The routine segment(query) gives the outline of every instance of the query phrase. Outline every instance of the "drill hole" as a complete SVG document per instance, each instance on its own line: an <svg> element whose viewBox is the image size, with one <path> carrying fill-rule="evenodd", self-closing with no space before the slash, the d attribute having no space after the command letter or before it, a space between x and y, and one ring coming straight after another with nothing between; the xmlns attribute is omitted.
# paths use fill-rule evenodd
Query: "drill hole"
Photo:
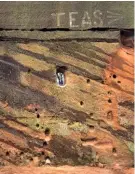
<svg viewBox="0 0 135 174"><path fill-rule="evenodd" d="M111 95L113 93L110 91L108 91L108 94Z"/></svg>
<svg viewBox="0 0 135 174"><path fill-rule="evenodd" d="M116 148L112 148L112 153L116 153L117 152Z"/></svg>
<svg viewBox="0 0 135 174"><path fill-rule="evenodd" d="M68 68L65 66L56 66L56 73L62 72L60 73L65 73L65 70L66 72Z"/></svg>
<svg viewBox="0 0 135 174"><path fill-rule="evenodd" d="M113 76L113 78L116 78L117 77L114 73Z"/></svg>
<svg viewBox="0 0 135 174"><path fill-rule="evenodd" d="M20 154L21 155L23 155L25 153L21 151Z"/></svg>
<svg viewBox="0 0 135 174"><path fill-rule="evenodd" d="M50 134L50 130L51 129L47 128L45 130L45 135L49 136L48 135Z"/></svg>
<svg viewBox="0 0 135 174"><path fill-rule="evenodd" d="M83 101L80 101L80 105L82 106L84 104Z"/></svg>
<svg viewBox="0 0 135 174"><path fill-rule="evenodd" d="M43 152L42 150L41 155L45 155L44 150Z"/></svg>
<svg viewBox="0 0 135 174"><path fill-rule="evenodd" d="M90 130L94 130L95 127L92 125L90 125L89 128Z"/></svg>
<svg viewBox="0 0 135 174"><path fill-rule="evenodd" d="M33 158L31 156L30 161L33 161Z"/></svg>
<svg viewBox="0 0 135 174"><path fill-rule="evenodd" d="M31 69L29 68L27 72L30 73L31 73Z"/></svg>
<svg viewBox="0 0 135 174"><path fill-rule="evenodd" d="M110 99L108 99L108 103L112 103L112 100Z"/></svg>
<svg viewBox="0 0 135 174"><path fill-rule="evenodd" d="M48 145L46 141L44 141L43 144L43 146L47 146Z"/></svg>
<svg viewBox="0 0 135 174"><path fill-rule="evenodd" d="M40 118L40 116L41 115L37 114L37 118Z"/></svg>
<svg viewBox="0 0 135 174"><path fill-rule="evenodd" d="M102 84L104 84L104 81L101 81Z"/></svg>
<svg viewBox="0 0 135 174"><path fill-rule="evenodd" d="M87 83L90 83L90 79L87 79Z"/></svg>
<svg viewBox="0 0 135 174"><path fill-rule="evenodd" d="M37 107L36 109L35 107L35 111L38 111Z"/></svg>
<svg viewBox="0 0 135 174"><path fill-rule="evenodd" d="M118 81L118 83L121 83L121 81Z"/></svg>
<svg viewBox="0 0 135 174"><path fill-rule="evenodd" d="M10 154L7 150L6 155L6 156L10 156L8 155Z"/></svg>
<svg viewBox="0 0 135 174"><path fill-rule="evenodd" d="M39 127L39 124L37 122L36 127Z"/></svg>

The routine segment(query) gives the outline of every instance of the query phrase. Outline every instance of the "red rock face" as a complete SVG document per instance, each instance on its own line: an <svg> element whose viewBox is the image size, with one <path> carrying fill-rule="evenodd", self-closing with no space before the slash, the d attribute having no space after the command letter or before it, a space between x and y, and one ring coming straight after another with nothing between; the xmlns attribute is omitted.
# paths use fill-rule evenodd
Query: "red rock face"
<svg viewBox="0 0 135 174"><path fill-rule="evenodd" d="M90 173L95 174L99 173L110 174L121 174L133 173L133 169L127 170L133 166L133 134L134 118L133 101L134 57L132 48L128 48L121 46L117 43L95 42L72 42L60 42L31 43L11 43L1 42L0 73L2 77L0 81L0 160L1 170L2 174L15 173L15 170L21 173L22 169L25 173L35 172L41 174L45 172L52 173ZM56 65L67 67L66 75L66 87L60 88L56 83L56 79L55 75L56 69ZM18 166L16 170L13 166Z"/></svg>
<svg viewBox="0 0 135 174"><path fill-rule="evenodd" d="M4 174L12 174L16 173L16 168L18 173L23 171L24 174L28 174L31 173L32 170L33 174L44 174L42 173L51 174L59 174L57 173L68 174L70 172L72 174L77 174L78 172L81 173L88 174L92 172L92 174L98 174L96 173L103 174L101 173L108 174L120 174L118 173L125 174L132 174L134 173L134 169L133 168L121 171L122 170L117 169L109 170L111 169L106 169L91 167L73 167L69 166L57 167L32 167L28 166L30 167L6 167L0 171Z"/></svg>

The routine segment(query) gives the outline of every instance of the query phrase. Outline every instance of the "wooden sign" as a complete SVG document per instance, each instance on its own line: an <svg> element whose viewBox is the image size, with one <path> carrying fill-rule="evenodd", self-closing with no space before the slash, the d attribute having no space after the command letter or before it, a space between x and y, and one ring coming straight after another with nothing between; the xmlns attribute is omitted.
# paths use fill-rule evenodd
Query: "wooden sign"
<svg viewBox="0 0 135 174"><path fill-rule="evenodd" d="M81 30L95 28L134 28L134 2L78 2L0 2L0 29L18 29L33 30L40 29L42 30L54 28L64 29Z"/></svg>

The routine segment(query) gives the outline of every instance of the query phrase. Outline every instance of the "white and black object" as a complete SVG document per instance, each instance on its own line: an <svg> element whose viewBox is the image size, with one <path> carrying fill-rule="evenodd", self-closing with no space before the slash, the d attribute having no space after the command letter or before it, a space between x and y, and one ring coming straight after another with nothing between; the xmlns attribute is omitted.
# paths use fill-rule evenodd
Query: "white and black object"
<svg viewBox="0 0 135 174"><path fill-rule="evenodd" d="M57 66L56 69L56 82L58 86L63 87L66 85L66 80L65 71L68 69L64 66Z"/></svg>

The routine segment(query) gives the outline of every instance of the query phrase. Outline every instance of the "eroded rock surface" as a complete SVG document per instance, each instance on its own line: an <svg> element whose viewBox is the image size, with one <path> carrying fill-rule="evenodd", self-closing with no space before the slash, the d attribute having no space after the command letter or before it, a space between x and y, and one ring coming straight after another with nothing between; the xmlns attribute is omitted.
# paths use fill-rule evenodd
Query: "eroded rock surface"
<svg viewBox="0 0 135 174"><path fill-rule="evenodd" d="M117 43L95 42L79 42L75 41L69 42L64 41L58 42L39 42L35 43L3 42L0 43L0 167L12 165L23 166L31 166L42 167L47 165L56 166L68 165L72 166L87 165L86 169L84 173L88 173L91 169L95 174L100 173L113 173L115 169L125 173L124 168L129 168L133 167L133 132L134 128L133 89L134 68L133 59L133 50L125 49ZM63 66L67 67L66 76L66 86L62 88L57 86L55 73L56 71L56 66ZM60 169L56 172L57 169L50 168L47 172L54 173L60 172L67 173L65 169ZM43 173L45 169L39 169L39 173ZM113 170L107 169L99 170L102 168L113 168ZM80 169L72 171L78 173ZM4 173L6 169L0 170ZM6 174L11 171L8 169Z"/></svg>

